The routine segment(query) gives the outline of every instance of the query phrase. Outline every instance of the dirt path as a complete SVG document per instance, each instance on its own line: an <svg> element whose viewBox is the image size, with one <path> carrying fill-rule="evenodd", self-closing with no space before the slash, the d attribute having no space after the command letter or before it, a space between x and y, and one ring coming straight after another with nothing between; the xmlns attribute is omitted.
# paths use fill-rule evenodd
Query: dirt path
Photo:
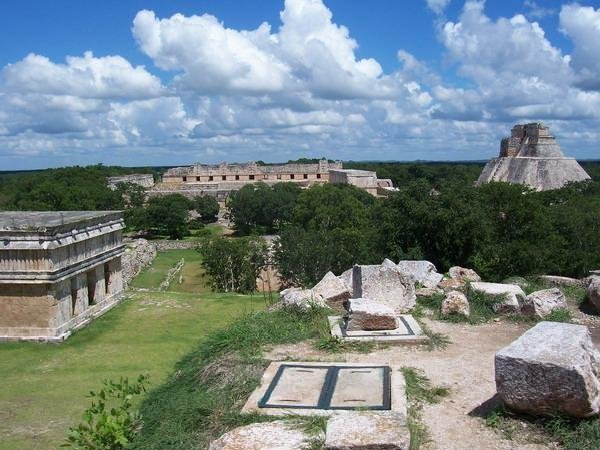
<svg viewBox="0 0 600 450"><path fill-rule="evenodd" d="M499 322L476 326L449 323L437 321L426 321L433 331L447 334L453 342L444 350L429 351L425 348L396 346L380 350L370 354L355 354L329 355L315 350L307 343L277 347L272 350L267 357L274 360L286 358L298 360L316 359L334 361L390 363L421 368L434 384L448 386L452 392L438 404L425 406L423 413L423 419L429 429L431 441L426 448L441 450L467 449L471 450L488 449L543 449L547 446L534 444L522 444L509 440L485 425L483 420L470 412L494 396L495 392L494 371L493 361L495 352L511 342L532 325Z"/></svg>

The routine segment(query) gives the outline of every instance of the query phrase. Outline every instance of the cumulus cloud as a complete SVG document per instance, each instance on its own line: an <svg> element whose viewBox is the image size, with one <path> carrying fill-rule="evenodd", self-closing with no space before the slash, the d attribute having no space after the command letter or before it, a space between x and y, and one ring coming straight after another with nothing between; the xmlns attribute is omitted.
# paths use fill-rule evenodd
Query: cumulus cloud
<svg viewBox="0 0 600 450"><path fill-rule="evenodd" d="M572 57L572 63L573 67L577 72L577 85L583 89L594 90L600 90L600 8L596 9L575 4L570 4L562 7L559 17L561 30L574 42L574 51Z"/></svg>
<svg viewBox="0 0 600 450"><path fill-rule="evenodd" d="M429 9L435 13L436 15L440 15L443 14L450 2L450 0L426 0L426 3Z"/></svg>

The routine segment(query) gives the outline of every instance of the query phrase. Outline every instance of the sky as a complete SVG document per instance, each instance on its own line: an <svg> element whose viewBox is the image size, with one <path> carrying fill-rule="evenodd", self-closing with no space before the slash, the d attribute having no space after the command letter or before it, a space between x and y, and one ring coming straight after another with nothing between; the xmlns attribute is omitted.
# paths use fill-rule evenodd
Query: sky
<svg viewBox="0 0 600 450"><path fill-rule="evenodd" d="M543 121L557 137L566 155L583 159L600 158L600 1L567 2L555 0L146 0L6 0L0 3L0 170L27 169L98 163L133 166L211 163L256 160L278 162L301 157L323 157L346 160L483 160L497 155L500 141L515 123Z"/></svg>

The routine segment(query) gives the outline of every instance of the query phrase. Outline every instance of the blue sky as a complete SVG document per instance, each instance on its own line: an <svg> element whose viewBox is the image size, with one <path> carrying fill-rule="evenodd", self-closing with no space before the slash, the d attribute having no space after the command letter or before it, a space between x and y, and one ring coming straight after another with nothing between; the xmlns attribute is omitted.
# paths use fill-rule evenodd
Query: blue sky
<svg viewBox="0 0 600 450"><path fill-rule="evenodd" d="M0 170L94 163L133 165L252 160L280 161L303 156L325 156L345 159L424 160L465 160L490 158L497 152L500 138L518 121L542 120L548 123L568 154L580 158L599 158L600 87L600 6L597 2L525 1L391 0L278 0L92 1L41 0L0 2Z"/></svg>

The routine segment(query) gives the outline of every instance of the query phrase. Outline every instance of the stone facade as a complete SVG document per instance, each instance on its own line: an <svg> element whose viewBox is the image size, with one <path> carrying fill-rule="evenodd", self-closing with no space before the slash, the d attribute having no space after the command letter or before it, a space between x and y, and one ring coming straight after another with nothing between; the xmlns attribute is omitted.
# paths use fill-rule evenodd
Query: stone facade
<svg viewBox="0 0 600 450"><path fill-rule="evenodd" d="M506 182L526 185L538 191L558 189L570 182L590 180L589 176L574 158L566 158L554 136L550 135L549 128L540 123L517 124L512 130L510 137L502 139L499 156L489 161L484 168L477 182L478 185L494 181Z"/></svg>
<svg viewBox="0 0 600 450"><path fill-rule="evenodd" d="M152 174L130 174L132 175L116 176L107 178L107 184L110 189L115 190L118 183L132 183L141 186L146 189L151 188L155 185L154 178Z"/></svg>
<svg viewBox="0 0 600 450"><path fill-rule="evenodd" d="M0 340L25 340L58 341L64 340L75 330L109 309L119 301L123 288L121 257L125 247L122 242L123 216L120 211L71 211L67 212L0 212Z"/></svg>
<svg viewBox="0 0 600 450"><path fill-rule="evenodd" d="M376 196L381 195L387 195L395 190L390 179L378 179L376 173L372 171L351 169L342 169L341 167L337 169L331 169L329 172L329 181L334 184L347 184L364 189L371 194Z"/></svg>

